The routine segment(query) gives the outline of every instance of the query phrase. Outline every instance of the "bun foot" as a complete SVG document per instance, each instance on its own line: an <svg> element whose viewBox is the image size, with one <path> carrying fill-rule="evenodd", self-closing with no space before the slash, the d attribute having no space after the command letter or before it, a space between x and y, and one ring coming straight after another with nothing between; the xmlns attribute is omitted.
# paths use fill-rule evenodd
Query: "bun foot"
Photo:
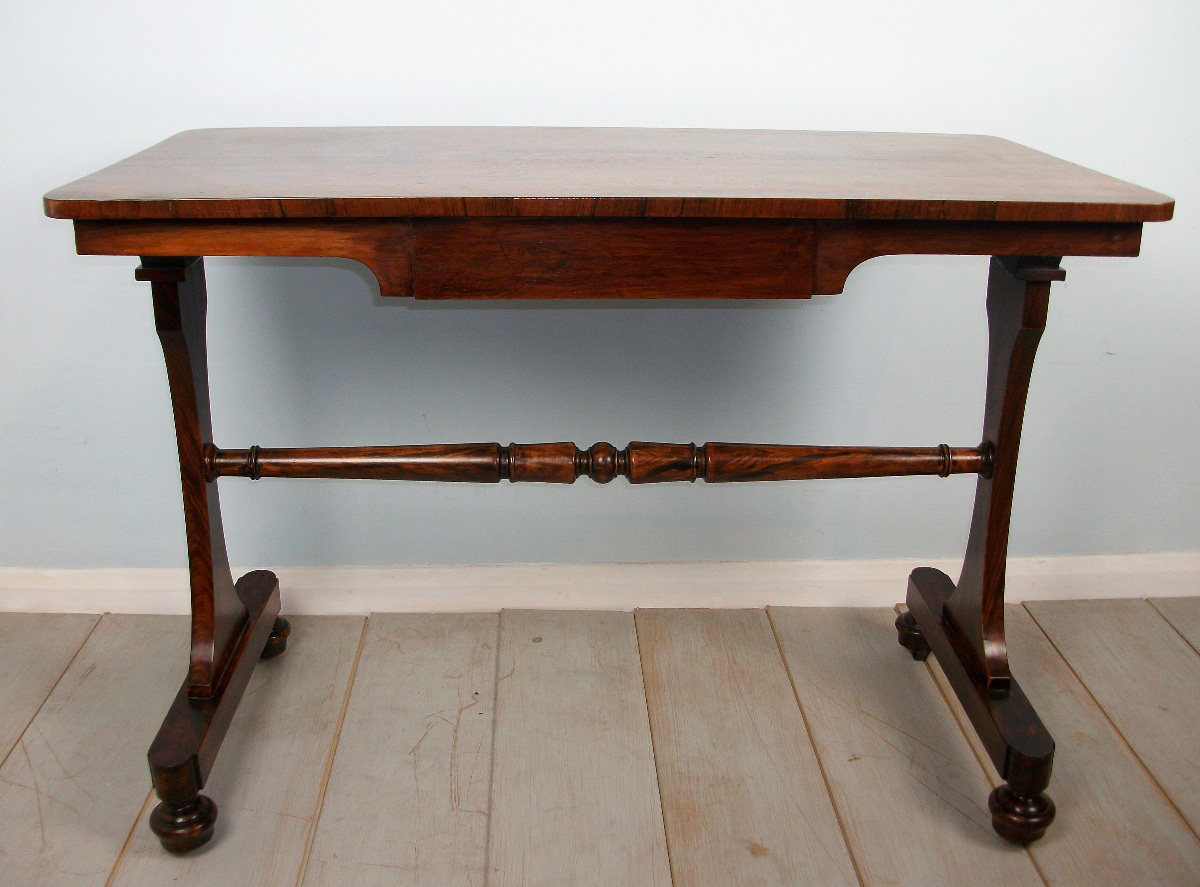
<svg viewBox="0 0 1200 887"><path fill-rule="evenodd" d="M919 627L915 618L911 612L906 610L897 617L895 624L900 645L909 650L914 660L923 661L927 659L931 651L930 647Z"/></svg>
<svg viewBox="0 0 1200 887"><path fill-rule="evenodd" d="M993 828L1001 837L1010 842L1020 844L1028 844L1041 838L1055 818L1056 809L1052 800L1042 792L1033 797L1025 797L1017 794L1007 785L1001 785L989 795L988 803L992 816Z"/></svg>
<svg viewBox="0 0 1200 887"><path fill-rule="evenodd" d="M217 805L205 795L198 794L189 800L179 805L160 802L150 814L149 823L151 830L158 836L163 847L169 852L179 854L187 853L204 845L212 838L217 814Z"/></svg>
<svg viewBox="0 0 1200 887"><path fill-rule="evenodd" d="M271 632L260 657L263 660L271 659L285 652L290 629L289 621L281 617L277 617L274 621Z"/></svg>

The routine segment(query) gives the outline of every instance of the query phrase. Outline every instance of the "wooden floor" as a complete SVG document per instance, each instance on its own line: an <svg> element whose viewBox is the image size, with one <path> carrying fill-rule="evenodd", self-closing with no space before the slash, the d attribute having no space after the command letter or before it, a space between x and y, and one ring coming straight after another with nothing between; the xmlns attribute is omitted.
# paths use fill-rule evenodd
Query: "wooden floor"
<svg viewBox="0 0 1200 887"><path fill-rule="evenodd" d="M1005 844L991 832L985 798L996 780L935 663L917 664L896 644L892 611L877 609L649 610L632 613L516 611L476 615L426 614L295 618L288 653L257 668L206 790L221 808L214 842L189 858L168 857L144 825L151 803L144 753L183 675L187 624L182 617L1 614L0 631L0 882L6 885L461 885L465 887L845 885L1198 885L1200 872L1200 598L1041 603L1009 608L1008 629L1014 671L1059 744L1051 793L1059 816L1046 839L1027 850Z"/></svg>

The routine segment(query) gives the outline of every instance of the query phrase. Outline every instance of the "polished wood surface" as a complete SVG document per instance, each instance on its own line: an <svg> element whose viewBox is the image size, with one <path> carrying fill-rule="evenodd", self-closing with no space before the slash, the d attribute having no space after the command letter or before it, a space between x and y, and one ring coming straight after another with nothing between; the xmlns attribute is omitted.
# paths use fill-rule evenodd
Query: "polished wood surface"
<svg viewBox="0 0 1200 887"><path fill-rule="evenodd" d="M1055 750L1055 742L1017 681L1011 678L1004 692L989 693L974 667L969 653L946 626L945 605L956 590L951 578L933 568L918 568L911 573L906 599L909 610L896 620L902 646L908 647L916 659L924 659L931 648L970 725L1004 783L996 786L988 799L994 831L1012 843L1027 844L1042 838L1056 815L1055 805L1045 792L1050 782ZM924 641L924 648L914 648L914 633Z"/></svg>
<svg viewBox="0 0 1200 887"><path fill-rule="evenodd" d="M228 664L212 694L197 698L189 680L182 685L147 754L152 780L160 802L150 814L150 826L166 850L180 854L198 848L212 839L218 806L208 797L201 794L260 654L278 628L288 629L286 621L277 620L280 604L278 579L269 571L254 571L243 576L236 585L237 596L247 609L247 624L228 647Z"/></svg>
<svg viewBox="0 0 1200 887"><path fill-rule="evenodd" d="M496 483L505 479L515 482L572 483L582 475L604 484L621 474L635 484L678 481L737 482L835 478L990 473L992 456L989 448L952 448L947 445L921 448L841 447L723 443L685 444L634 442L620 450L603 441L583 451L572 442L507 445L495 443L316 448L252 448L244 450L205 449L205 467L209 481L222 477L359 478L393 480Z"/></svg>
<svg viewBox="0 0 1200 887"><path fill-rule="evenodd" d="M1001 139L974 135L739 130L419 127L413 128L287 128L190 130L45 196L46 213L59 219L211 219L526 216L855 219L1134 222L1169 220L1174 206L1171 198Z"/></svg>
<svg viewBox="0 0 1200 887"><path fill-rule="evenodd" d="M947 622L971 658L970 664L987 692L1004 691L1010 678L1004 639L1003 612L1006 561L1012 503L1025 405L1036 351L1045 328L1051 282L1064 280L1065 274L1054 258L992 259L986 305L989 329L989 353L982 440L993 449L992 469L979 477L966 555L955 593L945 604Z"/></svg>
<svg viewBox="0 0 1200 887"><path fill-rule="evenodd" d="M439 220L418 219L413 221L414 295L420 299L475 298L805 298L813 293L814 227L807 222L690 220L678 221L605 219L511 220L503 219Z"/></svg>
<svg viewBox="0 0 1200 887"><path fill-rule="evenodd" d="M210 850L183 857L163 853L154 834L140 826L132 830L111 875L95 883L96 887L142 887L149 884L176 887L295 887L321 810L332 746L342 730L342 719L366 622L364 616L299 616L294 619L292 640L299 654L255 669L225 740L221 763L213 771L205 791L220 800L220 813Z"/></svg>
<svg viewBox="0 0 1200 887"><path fill-rule="evenodd" d="M76 248L80 255L341 257L360 261L374 273L384 297L501 299L640 298L797 298L840 293L852 269L874 257L900 254L1136 256L1141 246L1141 223L1054 223L910 221L714 222L643 220L580 223L576 220L511 219L506 227L521 230L501 235L494 220L329 219L227 220L76 221ZM609 263L599 268L591 233L611 224L624 230L621 236L608 235ZM501 267L471 266L450 250L459 244L481 260L497 262ZM464 236L470 232L491 238L489 242L474 245ZM735 249L743 238L754 246L744 258ZM780 260L791 275L760 264ZM698 246L719 246L715 257L700 252ZM419 253L414 246L414 230L423 231ZM665 275L659 266L665 263L676 273Z"/></svg>
<svg viewBox="0 0 1200 887"><path fill-rule="evenodd" d="M148 260L135 273L136 279L151 283L155 326L164 354L174 416L184 508L192 608L191 658L187 685L192 696L212 697L220 683L236 638L246 625L247 609L236 593L226 550L217 484L207 479L204 461L205 447L213 445L208 386L206 334L207 297L202 260L170 260L159 262Z"/></svg>

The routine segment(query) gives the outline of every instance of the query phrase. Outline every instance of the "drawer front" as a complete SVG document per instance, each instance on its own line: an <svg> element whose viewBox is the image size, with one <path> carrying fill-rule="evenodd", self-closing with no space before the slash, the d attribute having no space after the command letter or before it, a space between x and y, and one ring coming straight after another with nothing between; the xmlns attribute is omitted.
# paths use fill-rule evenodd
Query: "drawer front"
<svg viewBox="0 0 1200 887"><path fill-rule="evenodd" d="M814 234L811 221L698 221L606 219L523 219L517 218L427 219L413 219L413 292L417 299L805 299L812 295Z"/></svg>

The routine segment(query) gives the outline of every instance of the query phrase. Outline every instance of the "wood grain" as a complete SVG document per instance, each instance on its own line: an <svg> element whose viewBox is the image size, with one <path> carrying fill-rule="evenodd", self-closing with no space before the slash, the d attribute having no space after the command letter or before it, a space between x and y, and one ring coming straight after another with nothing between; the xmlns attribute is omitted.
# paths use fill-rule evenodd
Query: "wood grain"
<svg viewBox="0 0 1200 887"><path fill-rule="evenodd" d="M81 255L133 255L149 257L215 256L337 257L355 260L367 266L378 280L382 296L412 296L412 244L411 223L405 219L301 220L177 221L167 223L152 221L81 221L74 224L77 252Z"/></svg>
<svg viewBox="0 0 1200 887"><path fill-rule="evenodd" d="M759 610L637 610L636 619L675 887L809 885L856 885L858 881L765 611Z"/></svg>
<svg viewBox="0 0 1200 887"><path fill-rule="evenodd" d="M1036 351L1046 324L1051 281L1064 279L1058 258L1027 257L1016 259L993 257L989 273L986 305L989 333L989 352L982 441L993 449L991 471L978 477L971 525L962 570L954 591L944 605L945 619L962 643L959 655L968 657L969 672L982 678L976 688L982 692L995 693L1008 690L1010 682L1003 623L1005 577L1013 495L1026 400Z"/></svg>
<svg viewBox="0 0 1200 887"><path fill-rule="evenodd" d="M501 615L489 855L488 887L590 887L668 887L671 882L633 619L630 613L505 610Z"/></svg>
<svg viewBox="0 0 1200 887"><path fill-rule="evenodd" d="M104 885L132 827L146 834L158 846L138 817L149 794L144 748L186 671L189 626L185 617L107 615L101 619L0 770L0 864L4 883L29 887L37 885Z"/></svg>
<svg viewBox="0 0 1200 887"><path fill-rule="evenodd" d="M841 294L848 275L861 263L878 256L922 254L948 255L1053 256L1138 256L1143 225L1135 223L1044 223L946 221L835 220L817 222L813 295Z"/></svg>
<svg viewBox="0 0 1200 887"><path fill-rule="evenodd" d="M223 477L360 478L388 480L495 483L505 479L515 482L571 483L584 474L602 485L622 474L635 484L665 482L736 482L974 473L990 471L991 457L987 448L835 447L723 443L679 444L633 441L622 451L603 441L583 451L570 442L500 445L496 443L441 444L355 447L219 449L208 445L203 453L208 480Z"/></svg>
<svg viewBox="0 0 1200 887"><path fill-rule="evenodd" d="M558 216L1136 222L1170 219L1174 202L1168 197L1001 139L986 136L748 130L416 127L412 128L294 128L210 129L185 131L143 152L46 195L45 210L52 217L82 219L184 219L493 216Z"/></svg>
<svg viewBox="0 0 1200 887"><path fill-rule="evenodd" d="M318 814L318 804L365 622L361 616L293 617L287 655L259 663L224 742L225 753L218 762L205 789L219 804L216 835L205 851L184 857L167 855L144 823L138 823L113 875L111 885L175 884L206 885L250 884L261 887L296 885L308 842Z"/></svg>
<svg viewBox="0 0 1200 887"><path fill-rule="evenodd" d="M93 614L0 613L0 712L0 765L5 760L100 618Z"/></svg>
<svg viewBox="0 0 1200 887"><path fill-rule="evenodd" d="M1189 644L1193 649L1200 653L1200 597L1178 597L1176 598L1160 598L1152 599L1148 602L1162 615Z"/></svg>
<svg viewBox="0 0 1200 887"><path fill-rule="evenodd" d="M485 860L490 784L498 616L494 614L374 614L371 618L304 879L304 887L382 887L401 884L479 887L485 883Z"/></svg>
<svg viewBox="0 0 1200 887"><path fill-rule="evenodd" d="M413 222L414 294L418 299L610 299L677 298L700 299L808 298L813 292L813 231L811 223L778 221L673 221L605 219L486 219L418 220Z"/></svg>
<svg viewBox="0 0 1200 887"><path fill-rule="evenodd" d="M218 486L206 478L204 451L212 442L206 336L207 295L202 259L181 259L145 260L134 276L151 283L155 326L164 353L177 438L189 564L192 617L192 636L188 683L188 694L200 697L214 697L248 612L235 590L224 537Z"/></svg>
<svg viewBox="0 0 1200 887"><path fill-rule="evenodd" d="M1200 682L1200 656L1147 602L1140 600L1096 600L1092 601L1030 601L1025 605L1037 622L1195 832L1200 835Z"/></svg>
<svg viewBox="0 0 1200 887"><path fill-rule="evenodd" d="M901 884L1042 885L1041 879L1027 853L1008 844L993 832L986 801L991 785L927 670L916 665L894 639L894 613L889 609L770 608L770 615L864 887Z"/></svg>
<svg viewBox="0 0 1200 887"><path fill-rule="evenodd" d="M280 219L218 221L182 220L76 221L76 247L80 255L221 256L344 257L361 262L375 274L383 297L414 295L412 225L410 219ZM815 254L798 272L811 294L840 294L850 272L861 263L877 256L911 254L1135 256L1140 252L1142 223L999 222L824 220L815 222L815 235L808 251ZM595 281L582 282L569 261L563 265L568 281L553 280L556 268L543 266L542 277L513 286L493 280L487 287L475 287L475 296L490 298L526 298L539 295L529 287L557 298L602 297L612 293L613 287L600 288ZM697 270L685 267L675 276L658 273L646 284L626 280L628 294L657 297L696 297ZM755 267L746 278L757 282L759 295L765 294L763 283L782 286L781 297L795 297L797 293L775 269ZM627 273L633 265L647 263L646 248L636 245L628 253L614 256ZM756 290L725 283L709 293L739 298ZM695 221L676 221L685 242ZM727 272L747 272L727 254ZM784 267L798 268L798 258L784 254ZM463 291L441 290L441 297L464 298ZM731 236L738 233L732 222L720 228ZM720 249L728 254L734 246L721 243ZM662 226L663 222L648 220L641 225ZM710 277L715 266L706 260L706 266ZM481 274L494 275L496 269L485 269Z"/></svg>
<svg viewBox="0 0 1200 887"><path fill-rule="evenodd" d="M1029 850L1048 884L1124 887L1131 884L1186 885L1200 884L1200 843L1040 628L1023 606L1011 605L1005 608L1008 647L1019 681L1057 741L1054 772L1048 791L1059 809L1055 825ZM929 663L966 735L983 761L988 760L950 689L931 658ZM994 770L988 769L989 779L998 783Z"/></svg>

